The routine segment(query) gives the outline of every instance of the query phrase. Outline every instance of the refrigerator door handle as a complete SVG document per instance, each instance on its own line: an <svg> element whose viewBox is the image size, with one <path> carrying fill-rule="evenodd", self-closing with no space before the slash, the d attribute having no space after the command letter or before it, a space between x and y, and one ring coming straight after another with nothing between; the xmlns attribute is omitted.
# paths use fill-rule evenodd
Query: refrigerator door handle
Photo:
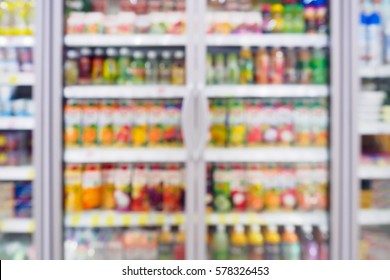
<svg viewBox="0 0 390 280"><path fill-rule="evenodd" d="M199 105L199 115L198 122L199 134L197 146L195 152L195 159L198 160L200 159L207 144L208 140L208 132L211 121L209 108L209 104L207 96L204 94L204 90L200 87L199 90L197 94Z"/></svg>
<svg viewBox="0 0 390 280"><path fill-rule="evenodd" d="M191 153L194 149L195 144L194 143L194 136L192 132L194 131L193 112L192 103L193 105L193 91L192 87L188 87L187 93L184 97L182 103L182 114L181 123L183 139L184 144L187 151L190 151L187 155L190 159L192 154Z"/></svg>

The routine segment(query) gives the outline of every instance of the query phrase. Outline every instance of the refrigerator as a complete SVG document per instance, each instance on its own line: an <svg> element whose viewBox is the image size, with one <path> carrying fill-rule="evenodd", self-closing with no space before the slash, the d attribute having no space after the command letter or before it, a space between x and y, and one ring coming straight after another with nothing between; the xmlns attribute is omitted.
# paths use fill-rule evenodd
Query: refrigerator
<svg viewBox="0 0 390 280"><path fill-rule="evenodd" d="M338 17L341 12L341 4L336 1L250 1L210 1L199 2L199 10L204 19L198 25L202 35L199 45L198 87L200 139L197 169L199 181L197 187L198 198L197 209L202 221L197 230L200 242L204 244L197 252L200 259L323 259L340 258L342 249L339 227L343 219L339 212L340 187L339 172L341 165L339 151L340 144L339 139L340 128L337 118L341 108L339 70L343 66L339 60L341 25Z"/></svg>
<svg viewBox="0 0 390 280"><path fill-rule="evenodd" d="M1 8L2 18L0 26L0 58L1 68L0 89L1 93L0 102L0 203L0 259L35 259L39 253L37 242L36 218L39 211L35 209L39 194L39 185L34 183L35 171L34 151L33 147L35 142L34 133L36 121L35 116L35 94L34 90L35 78L34 52L35 36L35 12L34 1L1 1Z"/></svg>
<svg viewBox="0 0 390 280"><path fill-rule="evenodd" d="M53 15L46 19L48 33L43 41L49 58L45 105L42 111L49 111L48 130L50 141L46 149L50 172L44 183L49 199L45 198L46 215L44 231L49 235L43 257L53 259L338 259L348 252L350 209L341 209L352 203L343 185L344 170L349 166L342 157L349 144L342 141L341 112L351 104L342 99L343 82L341 73L348 65L341 57L343 44L342 31L347 28L342 19L347 10L339 1L179 1L121 1L117 0L97 1L67 0L61 4L45 1L45 12Z"/></svg>
<svg viewBox="0 0 390 280"><path fill-rule="evenodd" d="M356 1L354 11L355 42L359 42L355 57L358 68L355 77L358 87L356 94L356 111L355 115L358 125L356 136L359 140L358 159L359 168L357 184L355 186L358 198L355 205L359 212L356 228L357 233L354 253L354 257L360 259L389 259L390 238L388 193L390 185L389 177L390 171L388 162L390 133L389 128L388 110L389 102L389 86L388 82L389 72L389 54L388 39L389 35L390 3L386 1Z"/></svg>

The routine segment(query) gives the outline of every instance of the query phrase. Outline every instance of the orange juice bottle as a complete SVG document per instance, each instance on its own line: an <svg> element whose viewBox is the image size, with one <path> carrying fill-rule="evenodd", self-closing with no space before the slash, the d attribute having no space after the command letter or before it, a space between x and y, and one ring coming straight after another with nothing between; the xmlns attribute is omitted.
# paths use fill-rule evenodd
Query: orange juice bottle
<svg viewBox="0 0 390 280"><path fill-rule="evenodd" d="M280 244L281 240L280 236L278 232L277 226L271 225L269 225L265 235L265 252L264 257L265 255L265 260L280 260Z"/></svg>
<svg viewBox="0 0 390 280"><path fill-rule="evenodd" d="M82 169L81 165L72 164L66 166L65 171L64 177L65 181L65 211L68 212L82 211L83 207L82 200Z"/></svg>
<svg viewBox="0 0 390 280"><path fill-rule="evenodd" d="M92 101L88 101L83 107L82 122L83 129L82 138L82 144L85 146L93 146L97 144L98 125L98 112L99 114L97 103Z"/></svg>
<svg viewBox="0 0 390 280"><path fill-rule="evenodd" d="M112 101L106 100L101 103L99 113L98 124L99 122L98 133L98 143L101 145L108 146L112 146L114 143L114 121L113 116L114 118L115 105Z"/></svg>
<svg viewBox="0 0 390 280"><path fill-rule="evenodd" d="M132 133L133 146L138 147L144 146L147 144L148 140L148 125L147 121L148 117L148 111L147 104L144 103L140 101L138 101L133 107L133 127L131 131Z"/></svg>
<svg viewBox="0 0 390 280"><path fill-rule="evenodd" d="M249 259L252 260L263 260L264 258L264 239L259 225L252 225L249 232L248 236L249 252Z"/></svg>
<svg viewBox="0 0 390 280"><path fill-rule="evenodd" d="M115 207L115 199L114 195L115 191L115 170L113 165L111 164L104 164L102 167L102 208L108 210L113 210Z"/></svg>
<svg viewBox="0 0 390 280"><path fill-rule="evenodd" d="M265 196L264 200L265 208L268 210L279 210L281 204L279 190L277 182L278 169L274 166L269 166L268 168L264 170L264 185Z"/></svg>
<svg viewBox="0 0 390 280"><path fill-rule="evenodd" d="M101 173L100 166L95 164L90 164L85 166L84 171L82 177L82 192L83 210L89 210L97 208L101 206L102 194L102 186Z"/></svg>
<svg viewBox="0 0 390 280"><path fill-rule="evenodd" d="M248 244L247 235L246 237L244 226L240 225L236 225L233 230L231 234L231 238L230 243L231 243L230 250L230 259L233 260L246 260L248 257Z"/></svg>
<svg viewBox="0 0 390 280"><path fill-rule="evenodd" d="M159 259L162 260L173 260L173 236L171 230L171 229L168 225L164 225L161 232L160 231L159 242Z"/></svg>
<svg viewBox="0 0 390 280"><path fill-rule="evenodd" d="M65 141L65 146L70 147L75 146L79 146L81 141L81 128L82 108L79 102L72 100L68 100L65 106L65 130L64 137L65 135L64 143Z"/></svg>

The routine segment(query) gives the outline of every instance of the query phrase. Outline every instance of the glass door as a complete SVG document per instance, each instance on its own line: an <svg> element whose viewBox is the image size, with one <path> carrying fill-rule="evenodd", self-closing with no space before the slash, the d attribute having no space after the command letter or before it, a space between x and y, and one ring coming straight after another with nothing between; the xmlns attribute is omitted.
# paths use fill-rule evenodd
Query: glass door
<svg viewBox="0 0 390 280"><path fill-rule="evenodd" d="M199 54L203 62L199 76L201 87L199 94L203 111L201 121L204 139L203 156L200 166L200 205L204 215L206 227L198 229L205 245L198 251L202 259L330 259L329 236L330 149L330 89L329 8L328 1L321 0L261 1L231 0L222 1L208 0L201 3L205 23L201 30L206 34Z"/></svg>
<svg viewBox="0 0 390 280"><path fill-rule="evenodd" d="M125 0L65 0L64 5L65 34L64 39L63 70L63 198L64 208L63 259L176 259L193 258L189 238L191 234L192 165L189 161L190 138L187 134L192 131L190 100L192 96L191 82L193 68L190 59L192 49L186 34L190 31L189 14L192 1L178 0L150 1L142 0L129 1Z"/></svg>
<svg viewBox="0 0 390 280"><path fill-rule="evenodd" d="M33 92L34 76L33 57L34 35L34 0L17 1L1 0L0 5L0 259L31 259L36 257L32 239L35 227L32 202L37 186L33 186L34 170L32 160L32 144L34 125L34 96Z"/></svg>
<svg viewBox="0 0 390 280"><path fill-rule="evenodd" d="M359 37L359 49L361 88L359 97L360 103L358 103L359 131L361 139L361 152L359 176L360 180L360 210L359 215L360 237L360 259L390 259L390 253L390 135L390 85L388 81L390 73L390 1L360 1Z"/></svg>

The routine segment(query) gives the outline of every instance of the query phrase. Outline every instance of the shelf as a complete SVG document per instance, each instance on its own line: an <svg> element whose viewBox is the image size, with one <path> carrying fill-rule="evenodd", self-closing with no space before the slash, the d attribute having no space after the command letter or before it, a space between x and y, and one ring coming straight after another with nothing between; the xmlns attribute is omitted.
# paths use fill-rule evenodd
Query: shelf
<svg viewBox="0 0 390 280"><path fill-rule="evenodd" d="M189 93L189 89L185 86L166 86L162 85L152 86L117 86L74 86L66 87L64 91L64 96L67 98L95 98L135 98L133 99L140 98L144 99L147 98L153 99L160 98L182 98Z"/></svg>
<svg viewBox="0 0 390 280"><path fill-rule="evenodd" d="M241 224L246 225L313 225L327 225L327 214L325 211L305 212L293 211L295 212L280 212L258 213L233 213L219 214L217 213L207 214L206 219L207 225L216 225L220 224L231 225Z"/></svg>
<svg viewBox="0 0 390 280"><path fill-rule="evenodd" d="M0 233L30 233L34 232L35 228L35 224L33 220L29 218L7 218L5 219L0 219Z"/></svg>
<svg viewBox="0 0 390 280"><path fill-rule="evenodd" d="M0 36L0 47L32 47L34 44L34 37L32 36Z"/></svg>
<svg viewBox="0 0 390 280"><path fill-rule="evenodd" d="M3 85L27 85L25 86L33 85L34 83L34 75L31 73L0 73L0 84Z"/></svg>
<svg viewBox="0 0 390 280"><path fill-rule="evenodd" d="M390 134L390 123L377 123L373 122L375 123L365 123L361 124L360 129L360 134L363 135L377 135Z"/></svg>
<svg viewBox="0 0 390 280"><path fill-rule="evenodd" d="M65 217L65 227L117 227L140 226L160 226L165 224L170 225L178 225L184 223L185 219L184 214L169 214L157 212L139 213L125 213L113 211L101 211L97 210L95 211L91 211L72 214L67 214Z"/></svg>
<svg viewBox="0 0 390 280"><path fill-rule="evenodd" d="M236 97L240 98L247 97L268 97L272 98L277 97L277 98L284 97L325 97L329 95L329 90L327 86L323 85L217 85L215 86L207 86L205 89L205 95L210 98L225 97Z"/></svg>
<svg viewBox="0 0 390 280"><path fill-rule="evenodd" d="M206 41L207 45L212 46L248 46L261 47L259 46L268 47L326 47L328 44L328 39L327 35L319 34L251 34L246 34L244 35L206 35Z"/></svg>
<svg viewBox="0 0 390 280"><path fill-rule="evenodd" d="M272 148L207 148L205 154L205 160L209 162L283 162L289 163L290 162L324 162L328 161L328 152L326 148L301 148L279 147Z"/></svg>
<svg viewBox="0 0 390 280"><path fill-rule="evenodd" d="M32 130L34 127L34 118L32 117L0 117L0 130Z"/></svg>
<svg viewBox="0 0 390 280"><path fill-rule="evenodd" d="M363 209L359 211L359 224L365 226L386 225L390 225L390 209Z"/></svg>
<svg viewBox="0 0 390 280"><path fill-rule="evenodd" d="M361 166L359 169L359 178L362 179L379 179L377 180L386 179L390 179L390 166Z"/></svg>
<svg viewBox="0 0 390 280"><path fill-rule="evenodd" d="M187 154L184 148L109 148L72 148L67 150L66 148L64 158L67 163L104 163L127 162L183 162L187 160Z"/></svg>
<svg viewBox="0 0 390 280"><path fill-rule="evenodd" d="M65 35L65 45L69 47L75 47L88 46L92 47L105 46L105 47L112 46L155 46L185 46L187 41L187 37L183 35L159 35L137 34L109 35L99 34L79 34L75 35Z"/></svg>
<svg viewBox="0 0 390 280"><path fill-rule="evenodd" d="M371 66L362 67L360 71L360 76L363 78L383 78L390 77L390 65L382 65L384 66L369 67Z"/></svg>
<svg viewBox="0 0 390 280"><path fill-rule="evenodd" d="M34 170L32 166L0 166L0 181L30 181L34 179Z"/></svg>

